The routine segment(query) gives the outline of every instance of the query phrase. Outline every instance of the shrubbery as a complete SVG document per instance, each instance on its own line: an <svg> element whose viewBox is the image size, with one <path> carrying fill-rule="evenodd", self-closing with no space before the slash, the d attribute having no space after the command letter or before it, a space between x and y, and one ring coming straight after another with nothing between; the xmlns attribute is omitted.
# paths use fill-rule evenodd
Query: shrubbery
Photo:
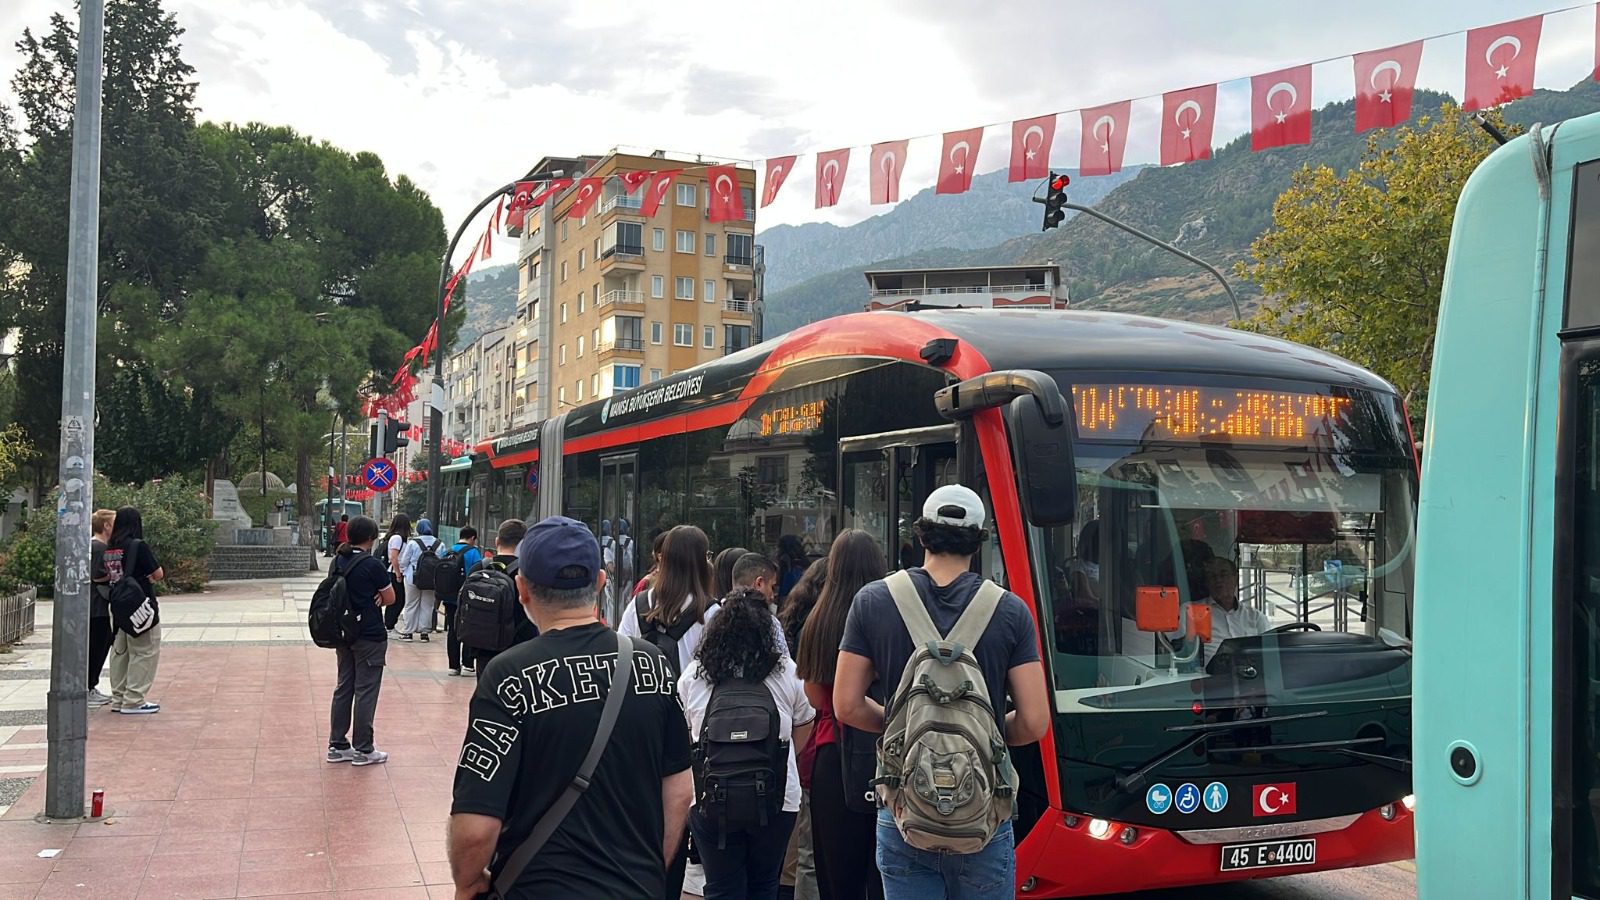
<svg viewBox="0 0 1600 900"><path fill-rule="evenodd" d="M214 524L210 518L211 504L199 486L179 476L137 486L113 484L100 475L95 482L94 501L98 508L115 508L130 505L141 509L146 540L165 570L165 579L156 586L162 594L203 589L208 578L209 558L214 542ZM5 580L38 587L46 594L53 590L54 579L56 519L53 508L38 508L30 515L26 531L18 534L0 551L0 588Z"/></svg>

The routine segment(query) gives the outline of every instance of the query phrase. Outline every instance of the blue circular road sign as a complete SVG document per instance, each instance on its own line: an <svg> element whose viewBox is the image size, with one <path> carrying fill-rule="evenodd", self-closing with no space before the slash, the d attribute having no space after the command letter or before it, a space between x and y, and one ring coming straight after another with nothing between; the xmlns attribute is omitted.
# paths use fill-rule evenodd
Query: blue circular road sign
<svg viewBox="0 0 1600 900"><path fill-rule="evenodd" d="M397 481L398 473L394 463L387 459L379 457L370 460L363 466L362 473L363 482L371 489L378 492L386 492L393 488Z"/></svg>

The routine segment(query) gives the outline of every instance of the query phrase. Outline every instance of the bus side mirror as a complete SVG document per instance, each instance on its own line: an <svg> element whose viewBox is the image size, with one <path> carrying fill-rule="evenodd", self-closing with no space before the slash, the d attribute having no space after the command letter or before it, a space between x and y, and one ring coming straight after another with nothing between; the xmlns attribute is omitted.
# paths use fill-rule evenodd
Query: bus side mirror
<svg viewBox="0 0 1600 900"><path fill-rule="evenodd" d="M1024 395L1010 401L1007 411L1013 459L1024 516L1030 524L1041 527L1068 525L1074 520L1077 506L1076 471L1072 439L1071 414L1052 424L1047 418L1043 403L1036 396Z"/></svg>

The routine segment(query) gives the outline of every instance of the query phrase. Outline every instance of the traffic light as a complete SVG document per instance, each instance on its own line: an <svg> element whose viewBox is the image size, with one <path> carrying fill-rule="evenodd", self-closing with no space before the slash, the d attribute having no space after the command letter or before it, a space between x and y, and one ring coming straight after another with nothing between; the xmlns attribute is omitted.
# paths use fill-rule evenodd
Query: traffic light
<svg viewBox="0 0 1600 900"><path fill-rule="evenodd" d="M1041 230L1047 230L1057 227L1064 220L1065 212L1064 206L1067 202L1066 189L1070 182L1069 175L1051 172L1047 186L1043 224Z"/></svg>
<svg viewBox="0 0 1600 900"><path fill-rule="evenodd" d="M385 423L385 432L383 440L383 454L386 455L401 447L408 446L410 442L407 433L411 426L404 422L394 418L386 418Z"/></svg>

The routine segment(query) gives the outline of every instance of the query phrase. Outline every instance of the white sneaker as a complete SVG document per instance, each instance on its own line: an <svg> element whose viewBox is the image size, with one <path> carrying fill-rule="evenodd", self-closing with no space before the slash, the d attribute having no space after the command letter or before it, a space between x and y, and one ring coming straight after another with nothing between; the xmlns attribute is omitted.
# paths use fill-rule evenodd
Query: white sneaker
<svg viewBox="0 0 1600 900"><path fill-rule="evenodd" d="M341 749L333 747L329 747L327 751L326 762L333 763L352 762L357 756L356 751L350 748Z"/></svg>
<svg viewBox="0 0 1600 900"><path fill-rule="evenodd" d="M96 689L91 689L87 695L87 705L91 708L97 708L105 706L111 702L111 698L107 695L101 693Z"/></svg>
<svg viewBox="0 0 1600 900"><path fill-rule="evenodd" d="M383 751L375 749L364 753L354 750L351 764L356 767L382 764L386 762L388 758L388 754Z"/></svg>
<svg viewBox="0 0 1600 900"><path fill-rule="evenodd" d="M124 707L117 710L120 714L127 715L141 715L158 713L160 710L160 705L155 703L147 702L142 705L137 707Z"/></svg>

